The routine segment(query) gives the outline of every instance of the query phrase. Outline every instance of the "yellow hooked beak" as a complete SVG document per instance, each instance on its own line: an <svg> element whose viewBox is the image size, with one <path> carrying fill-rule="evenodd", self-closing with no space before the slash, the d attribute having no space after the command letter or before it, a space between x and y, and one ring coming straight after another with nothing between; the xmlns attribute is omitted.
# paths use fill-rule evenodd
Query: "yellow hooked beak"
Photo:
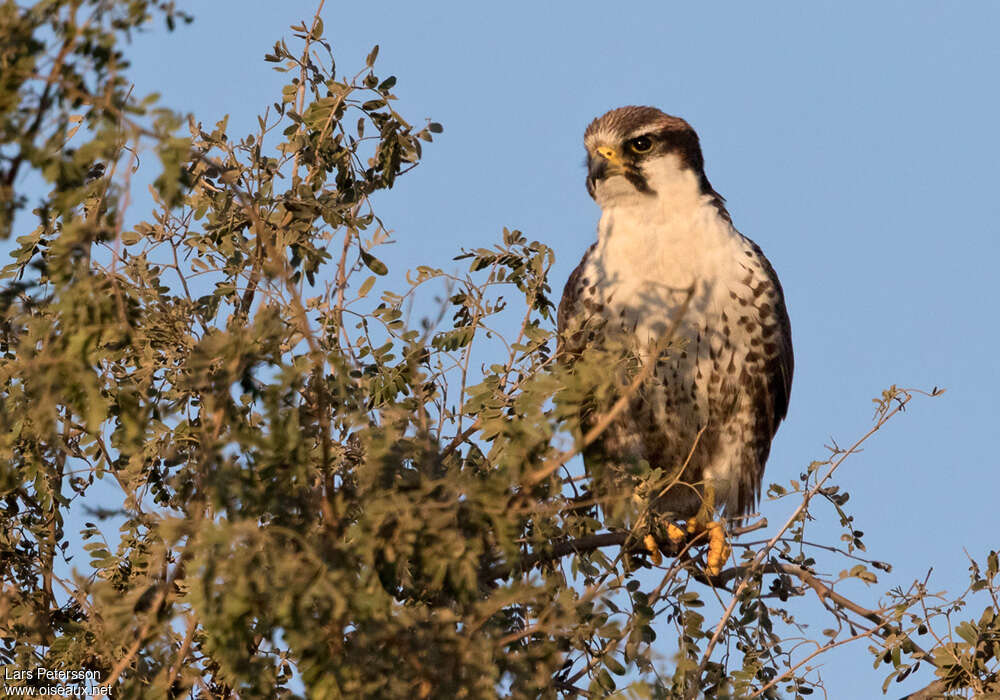
<svg viewBox="0 0 1000 700"><path fill-rule="evenodd" d="M624 166L624 164L616 149L609 146L603 146L596 148L597 153L610 163L612 165L620 168Z"/></svg>
<svg viewBox="0 0 1000 700"><path fill-rule="evenodd" d="M594 149L596 154L588 158L588 167L587 188L592 197L595 196L596 183L605 178L612 175L622 174L625 170L625 165L617 150L609 146L600 146Z"/></svg>

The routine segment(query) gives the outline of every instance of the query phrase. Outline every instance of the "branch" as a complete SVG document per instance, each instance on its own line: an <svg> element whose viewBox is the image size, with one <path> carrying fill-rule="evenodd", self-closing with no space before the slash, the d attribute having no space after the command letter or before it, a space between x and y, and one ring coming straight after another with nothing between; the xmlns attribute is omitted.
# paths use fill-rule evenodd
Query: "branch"
<svg viewBox="0 0 1000 700"><path fill-rule="evenodd" d="M884 624L885 620L875 611L867 609L838 593L815 577L813 573L799 566L772 562L757 568L761 573L780 574L786 574L795 577L813 589L821 599L827 599L875 624ZM720 573L713 581L724 584L734 579L750 575L752 565L733 567Z"/></svg>
<svg viewBox="0 0 1000 700"><path fill-rule="evenodd" d="M622 546L633 536L631 532L622 530L591 535L571 540L556 543L548 550L533 552L516 561L497 565L488 570L483 577L484 582L489 582L506 577L515 571L526 571L538 565L556 561L572 553L579 554L610 546ZM768 526L765 518L748 526L732 529L731 534L736 536ZM718 580L735 569L725 571L713 580L718 586ZM637 546L635 551L647 552L643 546ZM729 580L739 574L732 574Z"/></svg>
<svg viewBox="0 0 1000 700"><path fill-rule="evenodd" d="M107 680L101 685L112 690L119 678L130 665L145 643L147 637L152 630L154 626L163 622L160 618L161 611L169 604L169 597L173 591L175 582L183 579L187 562L190 558L190 549L186 548L181 554L180 559L174 568L159 585L157 593L147 611L147 620L138 633L135 640L124 655L113 668ZM189 633L194 628L189 628Z"/></svg>
<svg viewBox="0 0 1000 700"><path fill-rule="evenodd" d="M814 590L821 601L831 600L838 607L848 610L873 623L875 627L862 634L822 648L757 690L751 697L758 697L767 689L779 683L801 665L817 655L843 643L876 634L884 638L896 634L909 641L914 647L913 657L935 666L934 659L900 628L896 628L891 621L875 611L868 609L837 593L807 570L799 566L772 562L758 569L764 573L786 574L797 578ZM750 573L751 566L739 566L721 573L717 578L727 581Z"/></svg>
<svg viewBox="0 0 1000 700"><path fill-rule="evenodd" d="M947 690L947 684L941 680L936 680L923 688L913 693L904 696L901 700L934 700L940 698L944 698L948 697Z"/></svg>
<svg viewBox="0 0 1000 700"><path fill-rule="evenodd" d="M751 695L748 698L757 698L764 694L765 692L793 674L796 670L818 656L827 652L837 647L870 637L878 631L881 627L876 627L871 629L860 632L850 637L820 645L811 653L793 665L781 675L774 678Z"/></svg>
<svg viewBox="0 0 1000 700"><path fill-rule="evenodd" d="M912 397L912 390L898 390L898 394L883 400L875 425L837 458L822 477L818 479L814 486L803 494L802 500L781 528L757 553L752 561L745 567L745 571L749 574L761 567L764 559L787 530L802 517L812 499L847 458L859 450L861 446L889 420L898 413L903 410ZM747 586L751 578L747 574L736 589L731 601L722 615L704 652L695 676L700 679L706 667L727 623L732 616L741 594ZM685 699L692 700L698 692L698 684L693 684ZM896 399L896 407L889 409L888 407L892 398ZM936 390L932 395L938 395Z"/></svg>
<svg viewBox="0 0 1000 700"><path fill-rule="evenodd" d="M198 624L196 617L188 617L188 621L186 633L173 665L171 666L167 677L166 688L171 689L181 670L185 663L186 658L197 629Z"/></svg>
<svg viewBox="0 0 1000 700"><path fill-rule="evenodd" d="M107 680L102 685L107 688L112 689L120 676L131 663L144 644L147 636L158 619L161 611L161 607L166 603L167 596L173 583L174 578L170 577L161 586L149 609L147 621L139 631L135 640L126 653L118 662L112 670Z"/></svg>
<svg viewBox="0 0 1000 700"><path fill-rule="evenodd" d="M321 20L320 16L326 0L320 0L312 22L310 31L304 33L304 44L300 66L299 87L296 97L295 111L302 115L304 108L306 88L309 83L308 74L308 69L310 65L309 52L313 37ZM292 169L293 188L297 187L300 181L298 172L300 151L295 152ZM295 135L303 133L306 124L301 121ZM327 120L329 124L335 110L331 110L331 119ZM304 28L305 22L300 25Z"/></svg>
<svg viewBox="0 0 1000 700"><path fill-rule="evenodd" d="M483 578L488 582L507 577L516 570L526 571L537 565L558 560L571 553L582 553L592 551L604 547L616 545L621 546L629 539L630 535L629 531L616 531L587 536L554 544L550 550L532 553L516 561L497 565L488 570Z"/></svg>
<svg viewBox="0 0 1000 700"><path fill-rule="evenodd" d="M61 72L66 58L74 48L79 38L89 27L95 17L91 16L80 25L75 27L74 35L66 39L54 61L48 77L42 78L45 82L45 86L39 99L37 111L33 120L25 133L25 141L33 141L41 127L47 112L55 98L51 93L52 86L58 82L57 77ZM20 168L26 156L23 145L11 160L8 172L4 174L3 184L12 188ZM65 23L67 27L74 25L78 6L70 9Z"/></svg>

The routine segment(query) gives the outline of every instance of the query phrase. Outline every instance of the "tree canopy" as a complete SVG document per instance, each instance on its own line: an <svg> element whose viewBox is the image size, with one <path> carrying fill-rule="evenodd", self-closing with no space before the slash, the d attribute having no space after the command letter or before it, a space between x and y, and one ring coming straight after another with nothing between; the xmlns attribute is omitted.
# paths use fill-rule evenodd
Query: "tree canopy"
<svg viewBox="0 0 1000 700"><path fill-rule="evenodd" d="M116 697L396 697L802 697L823 687L814 659L845 643L867 648L890 682L923 673L927 687L913 698L1000 694L1000 568L996 551L970 559L970 588L950 597L920 581L862 605L836 591L838 581L854 578L874 584L890 564L868 559L835 470L921 392L892 387L875 399L874 426L851 447L833 446L791 483L771 485L766 497L788 504L785 523L756 520L731 527L735 554L716 577L705 574L703 541L695 539L662 554L648 551L639 532L605 528L577 456L602 425L583 434L573 417L602 391L606 416L643 376L641 366L603 352L586 353L571 369L557 361L550 247L509 229L495 242L456 252L456 260L413 266L402 289L392 290L378 248L393 237L374 200L401 185L442 126L397 112L393 77L377 74L377 46L351 77L339 76L319 13L296 26L263 59L287 75L287 85L259 114L257 131L242 136L173 112L128 80L124 39L161 21L171 30L192 19L166 0L45 0L29 6L6 0L0 8L0 232L17 243L0 275L0 653L9 686L52 686L38 668L90 673L57 679L63 687L104 686ZM154 210L140 214L128 208L139 157L150 152L158 158ZM841 542L815 543L808 537L814 520L832 514L842 526ZM801 627L795 616L811 605L825 613L830 625L820 632ZM414 320L413 308L437 311Z"/></svg>

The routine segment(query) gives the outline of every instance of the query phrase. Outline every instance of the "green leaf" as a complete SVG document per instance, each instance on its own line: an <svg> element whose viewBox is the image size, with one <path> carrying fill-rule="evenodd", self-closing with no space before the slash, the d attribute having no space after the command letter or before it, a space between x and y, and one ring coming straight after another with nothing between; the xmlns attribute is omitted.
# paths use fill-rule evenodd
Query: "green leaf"
<svg viewBox="0 0 1000 700"><path fill-rule="evenodd" d="M361 256L364 263L371 271L378 275L383 276L387 274L388 270L386 265L381 261L363 249L361 251Z"/></svg>
<svg viewBox="0 0 1000 700"><path fill-rule="evenodd" d="M605 669L601 669L596 676L595 680L601 690L608 692L615 690L616 685L609 673Z"/></svg>
<svg viewBox="0 0 1000 700"><path fill-rule="evenodd" d="M605 666L613 673L620 676L626 675L626 667L619 662L620 661L609 655L604 658Z"/></svg>
<svg viewBox="0 0 1000 700"><path fill-rule="evenodd" d="M955 627L956 634L969 644L977 644L980 635L977 627L968 621L964 621Z"/></svg>
<svg viewBox="0 0 1000 700"><path fill-rule="evenodd" d="M369 276L362 284L358 292L358 296L362 298L366 296L372 288L376 280L375 276Z"/></svg>

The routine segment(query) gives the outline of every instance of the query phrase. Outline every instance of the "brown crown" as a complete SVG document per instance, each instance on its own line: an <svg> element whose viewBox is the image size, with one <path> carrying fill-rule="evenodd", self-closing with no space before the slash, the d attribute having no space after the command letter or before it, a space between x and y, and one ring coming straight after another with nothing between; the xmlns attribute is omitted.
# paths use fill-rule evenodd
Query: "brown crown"
<svg viewBox="0 0 1000 700"><path fill-rule="evenodd" d="M585 131L585 138L599 131L613 131L624 137L644 127L653 126L657 131L666 130L695 133L693 129L684 119L667 114L655 107L643 106L624 106L610 111L592 121Z"/></svg>

